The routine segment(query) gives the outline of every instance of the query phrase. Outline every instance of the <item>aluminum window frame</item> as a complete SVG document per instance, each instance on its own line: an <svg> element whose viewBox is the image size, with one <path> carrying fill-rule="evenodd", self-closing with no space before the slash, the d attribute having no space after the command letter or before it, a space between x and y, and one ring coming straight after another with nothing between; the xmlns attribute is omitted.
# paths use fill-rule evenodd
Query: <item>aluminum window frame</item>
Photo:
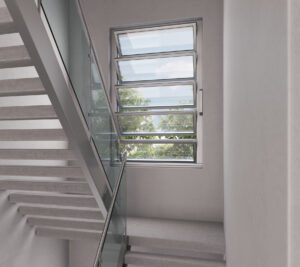
<svg viewBox="0 0 300 267"><path fill-rule="evenodd" d="M121 111L125 113L134 112L139 109L156 110L154 109L196 108L194 119L195 133L178 132L152 133L138 133L121 134L122 137L133 136L167 136L171 135L182 136L194 135L196 139L192 139L194 144L194 161L180 161L176 160L172 161L158 160L154 159L136 160L130 159L131 162L148 163L180 163L184 164L188 162L196 165L203 164L203 114L203 96L202 79L203 75L202 60L202 52L203 22L202 18L192 18L194 19L181 20L149 25L141 25L129 27L115 28L111 28L111 63L110 67L112 73L110 82L111 86L111 93L115 98L115 106L117 113ZM162 56L171 56L175 55L193 55L194 63L194 74L192 78L158 79L154 80L124 81L120 83L120 75L118 72L118 61L122 60L138 58L158 58ZM142 32L154 30L176 28L186 27L192 25L193 27L193 50L185 50L127 55L122 56L119 40L117 35L121 33L138 32ZM175 85L181 84L193 84L193 89L194 105L180 106L160 106L122 107L118 92L118 88L139 87L149 87ZM140 139L127 139L121 138L121 143L126 142L134 143L141 142ZM188 139L179 139L175 142L181 143ZM154 139L151 142L157 143L158 139ZM175 139L172 139L166 142L174 142ZM159 139L162 142L169 139ZM118 119L118 114L116 116Z"/></svg>
<svg viewBox="0 0 300 267"><path fill-rule="evenodd" d="M181 28L189 27L192 26L193 30L193 50L195 50L196 52L197 47L196 42L197 44L197 20L189 22L187 22L167 23L159 25L142 26L138 26L133 28L129 28L120 30L115 30L114 33L114 38L116 42L117 52L119 56L124 56L126 55L122 55L121 48L119 40L118 35L126 33L132 33L141 32L152 31L168 29ZM178 50L174 50L176 51L168 51L171 52L178 52ZM144 53L143 55L150 54L148 53Z"/></svg>

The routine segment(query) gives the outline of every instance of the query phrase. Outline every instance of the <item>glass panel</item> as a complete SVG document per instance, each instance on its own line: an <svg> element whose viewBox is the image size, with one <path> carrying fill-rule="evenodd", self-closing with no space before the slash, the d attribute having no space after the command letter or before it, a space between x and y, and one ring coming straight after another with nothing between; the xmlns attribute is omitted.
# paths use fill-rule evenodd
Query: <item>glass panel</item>
<svg viewBox="0 0 300 267"><path fill-rule="evenodd" d="M194 47L194 29L192 25L187 27L169 28L163 29L151 28L147 30L143 31L130 32L124 33L119 33L118 38L122 55L129 55L151 53L164 52L175 51L192 50Z"/></svg>
<svg viewBox="0 0 300 267"><path fill-rule="evenodd" d="M128 107L150 107L167 106L190 105L194 105L193 89L193 85L178 85L174 86L163 86L149 87L125 88L121 88L118 90L120 101L120 105L125 108Z"/></svg>
<svg viewBox="0 0 300 267"><path fill-rule="evenodd" d="M112 188L114 187L118 174L120 171L120 165L115 163L119 161L118 145L118 141L117 134L114 129L111 115L109 109L106 96L99 72L98 73L97 64L96 66L94 53L91 53L91 94L91 110L92 114L90 117L90 127L92 134L93 139L99 155L103 164Z"/></svg>
<svg viewBox="0 0 300 267"><path fill-rule="evenodd" d="M171 132L179 132L194 133L194 114L170 114L168 115L140 115L128 116L120 115L119 118L121 129L123 133L137 133L154 132L158 133Z"/></svg>
<svg viewBox="0 0 300 267"><path fill-rule="evenodd" d="M73 87L78 101L92 136L92 139L97 149L100 158L110 183L113 188L120 169L120 165L115 163L120 161L118 150L117 134L113 127L113 121L104 89L100 72L96 63L95 56L91 47L91 43L88 37L80 12L77 0L42 0L42 6L54 39Z"/></svg>
<svg viewBox="0 0 300 267"><path fill-rule="evenodd" d="M127 205L126 207L127 199L126 201L127 193L126 174L123 172L123 176L117 196L116 202L115 202L106 237L102 252L97 266L100 267L119 267L123 266L124 254L127 248L126 232L127 216Z"/></svg>
<svg viewBox="0 0 300 267"><path fill-rule="evenodd" d="M68 73L82 110L87 121L88 121L89 94L90 82L90 60L89 56L90 52L90 44L87 38L85 29L78 12L77 5L75 0L42 0L42 3L47 19L66 69Z"/></svg>
<svg viewBox="0 0 300 267"><path fill-rule="evenodd" d="M177 144L129 144L123 145L123 149L128 152L128 160L147 160L168 161L181 161L194 162L194 144L181 144L175 143Z"/></svg>
<svg viewBox="0 0 300 267"><path fill-rule="evenodd" d="M126 82L130 81L151 80L169 79L182 78L193 78L194 74L194 56L176 56L174 57L166 57L146 59L140 59L124 60L118 61L119 71L120 69L121 80Z"/></svg>

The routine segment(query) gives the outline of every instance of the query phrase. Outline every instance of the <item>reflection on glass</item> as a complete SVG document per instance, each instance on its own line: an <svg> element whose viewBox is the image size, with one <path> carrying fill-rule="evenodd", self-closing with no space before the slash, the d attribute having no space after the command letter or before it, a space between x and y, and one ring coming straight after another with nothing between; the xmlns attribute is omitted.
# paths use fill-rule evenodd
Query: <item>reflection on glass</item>
<svg viewBox="0 0 300 267"><path fill-rule="evenodd" d="M151 80L161 79L184 78L192 78L194 75L194 63L193 56L176 56L174 57L163 57L159 58L126 60L118 61L119 68L120 70L121 80L126 82L128 81Z"/></svg>
<svg viewBox="0 0 300 267"><path fill-rule="evenodd" d="M71 81L81 108L87 121L88 121L89 92L90 84L90 72L91 72L89 55L90 53L90 45L88 40L86 37L86 32L79 15L76 1L66 0L42 0L42 4L54 38Z"/></svg>
<svg viewBox="0 0 300 267"><path fill-rule="evenodd" d="M163 86L149 87L127 88L120 88L118 91L120 99L120 105L123 107L148 107L167 106L190 105L194 105L193 92L193 85L177 85L175 86Z"/></svg>
<svg viewBox="0 0 300 267"><path fill-rule="evenodd" d="M114 163L119 161L118 144L117 134L114 129L111 115L109 111L109 108L99 72L97 71L96 66L94 53L91 53L91 94L91 101L92 115L90 115L90 125L93 138L96 147L99 154L109 180L112 187L113 188L115 184L117 176L120 170L120 165Z"/></svg>
<svg viewBox="0 0 300 267"><path fill-rule="evenodd" d="M117 267L122 266L124 258L124 254L127 248L126 236L127 204L127 190L126 175L124 172L123 175L115 204L114 205L111 219L110 219L108 231L105 240L104 246L97 267Z"/></svg>
<svg viewBox="0 0 300 267"><path fill-rule="evenodd" d="M123 133L148 133L146 132L152 133L157 132L155 133L174 132L179 132L194 133L193 114L170 114L168 115L145 115L123 116L119 116L120 125Z"/></svg>
<svg viewBox="0 0 300 267"><path fill-rule="evenodd" d="M181 161L194 162L194 144L184 144L174 143L172 144L128 144L124 145L124 150L128 152L128 159L135 160L145 160L174 161Z"/></svg>
<svg viewBox="0 0 300 267"><path fill-rule="evenodd" d="M80 14L77 0L42 0L42 5L58 49L69 77L90 131L92 135L92 139L95 145L112 188L118 175L119 171L120 165L114 163L119 162L117 135L113 127L112 118L110 114L107 99L102 82L102 78L95 60L95 56L91 47L91 43L86 33L86 29Z"/></svg>
<svg viewBox="0 0 300 267"><path fill-rule="evenodd" d="M140 31L123 33L118 34L118 38L121 50L121 55L128 55L141 54L163 52L175 51L192 50L194 41L194 31L193 26L185 26L187 27L172 28L160 29L150 28L144 31Z"/></svg>

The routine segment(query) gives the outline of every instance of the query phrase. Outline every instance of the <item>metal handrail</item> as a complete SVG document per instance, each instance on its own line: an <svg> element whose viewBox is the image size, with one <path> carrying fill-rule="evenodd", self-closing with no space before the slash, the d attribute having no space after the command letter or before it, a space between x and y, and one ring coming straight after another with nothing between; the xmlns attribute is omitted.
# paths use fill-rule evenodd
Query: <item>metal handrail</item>
<svg viewBox="0 0 300 267"><path fill-rule="evenodd" d="M124 153L123 160L121 169L117 182L113 191L113 198L107 215L105 221L104 226L99 244L97 251L96 256L93 267L98 267L99 260L101 259L101 254L102 254L106 238L108 232L109 226L112 216L114 208L119 191L120 186L122 181L123 175L124 172L127 159L127 155L125 154Z"/></svg>
<svg viewBox="0 0 300 267"><path fill-rule="evenodd" d="M120 142L121 138L121 133L115 118L110 98L106 89L106 87L102 76L102 72L100 66L98 58L93 41L91 37L90 31L89 31L83 10L81 4L79 0L77 0L77 3L80 11L80 15L84 24L87 36L88 39L93 53L95 58L95 62L97 67L98 72L99 72L104 90L105 95L106 97L109 110L112 119L112 123L115 130L117 134L118 138L118 142Z"/></svg>

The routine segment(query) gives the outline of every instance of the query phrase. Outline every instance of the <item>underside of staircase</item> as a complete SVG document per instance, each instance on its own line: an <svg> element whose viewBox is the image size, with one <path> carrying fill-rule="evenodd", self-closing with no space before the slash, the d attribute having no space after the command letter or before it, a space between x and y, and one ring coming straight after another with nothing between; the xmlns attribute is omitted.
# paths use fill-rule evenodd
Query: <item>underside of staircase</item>
<svg viewBox="0 0 300 267"><path fill-rule="evenodd" d="M0 14L0 94L0 189L3 194L7 194L9 202L18 206L17 210L21 215L26 216L27 223L33 227L36 233L41 235L55 233L62 230L60 238L70 239L63 231L76 236L95 235L99 236L103 225L103 216L95 200L74 152L70 147L67 137L61 125L55 110L38 76L32 61L12 19L6 6L1 1Z"/></svg>

